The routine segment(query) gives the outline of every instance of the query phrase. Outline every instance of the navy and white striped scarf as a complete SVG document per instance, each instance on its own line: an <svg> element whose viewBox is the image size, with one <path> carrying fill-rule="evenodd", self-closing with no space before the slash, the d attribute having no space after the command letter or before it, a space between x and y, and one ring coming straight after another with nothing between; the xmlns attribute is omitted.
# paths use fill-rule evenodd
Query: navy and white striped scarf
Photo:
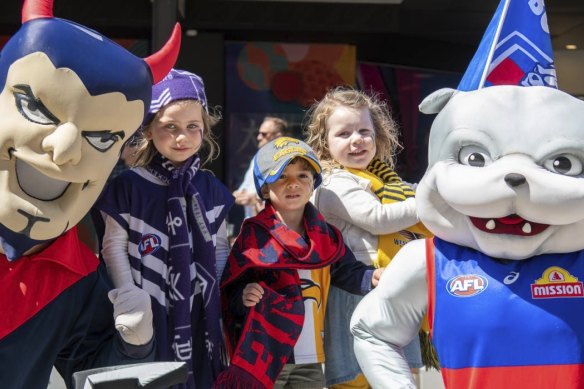
<svg viewBox="0 0 584 389"><path fill-rule="evenodd" d="M223 370L223 344L220 326L220 306L218 282L206 283L200 281L206 278L198 276L200 272L206 272L205 277L216 277L215 251L210 228L205 216L207 210L199 194L192 181L200 166L200 158L196 155L187 160L182 166L176 167L167 159L157 154L146 168L149 172L168 184L167 213L166 221L169 239L169 255L167 261L168 271L165 285L159 285L166 295L168 317L167 328L156 328L157 332L162 331L173 334L174 341L170 344L160 344L165 337L157 337L158 348L166 348L166 355L174 354L175 360L187 362L190 373L187 388L195 388L193 359L197 361L196 365L197 371L204 371L210 380ZM205 337L203 341L193 340L193 335ZM202 389L213 386L211 381Z"/></svg>

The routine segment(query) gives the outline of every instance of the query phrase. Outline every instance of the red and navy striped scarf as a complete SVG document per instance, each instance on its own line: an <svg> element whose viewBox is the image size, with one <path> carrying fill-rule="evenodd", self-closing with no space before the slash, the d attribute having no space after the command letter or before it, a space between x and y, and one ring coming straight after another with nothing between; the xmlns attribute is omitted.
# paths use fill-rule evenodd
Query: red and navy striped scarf
<svg viewBox="0 0 584 389"><path fill-rule="evenodd" d="M221 285L225 326L228 331L227 342L232 364L217 380L215 388L272 388L276 379L292 354L303 326L304 318L304 303L301 294L298 269L315 269L329 266L344 255L345 249L340 231L326 223L322 215L309 203L305 206L304 220L306 235L306 240L279 220L273 207L267 201L265 209L256 216L245 220L240 233L231 251L223 276ZM229 310L229 291L237 288L231 288L245 273L246 279L251 273L264 290L264 295L261 301L247 313L240 334L232 330L238 325L238 319Z"/></svg>

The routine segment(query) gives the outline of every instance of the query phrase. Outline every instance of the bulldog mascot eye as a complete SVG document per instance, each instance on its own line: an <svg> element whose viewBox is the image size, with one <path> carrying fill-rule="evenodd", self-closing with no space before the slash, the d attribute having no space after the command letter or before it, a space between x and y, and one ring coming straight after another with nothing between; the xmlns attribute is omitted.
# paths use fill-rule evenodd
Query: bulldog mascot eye
<svg viewBox="0 0 584 389"><path fill-rule="evenodd" d="M577 176L582 174L583 170L583 163L581 157L577 155L562 154L548 158L543 162L543 166L550 171L553 172L564 175L573 176Z"/></svg>
<svg viewBox="0 0 584 389"><path fill-rule="evenodd" d="M99 33L77 23L53 17L53 0L25 0L22 9L22 26L6 44L0 54L0 217L0 312L0 381L5 388L29 388L46 387L52 366L57 367L71 388L73 372L82 368L140 361L152 353L151 337L146 337L143 344L129 344L125 333L116 334L111 304L106 295L109 287L104 281L96 256L79 241L75 227L95 202L118 158L122 145L141 124L150 104L152 86L168 73L176 61L180 45L180 26L176 26L172 36L161 50L145 59L139 58ZM133 296L131 301L143 308L144 318L138 325L149 327L149 299Z"/></svg>
<svg viewBox="0 0 584 389"><path fill-rule="evenodd" d="M491 158L487 151L482 148L478 146L466 146L460 149L458 160L460 164L466 165L474 167L484 167L492 162Z"/></svg>
<svg viewBox="0 0 584 389"><path fill-rule="evenodd" d="M378 287L364 298L353 315L351 326L355 339L355 351L366 376L373 387L415 388L415 384L400 350L417 332L421 319L427 314L432 342L436 350L446 388L580 388L584 371L584 180L583 174L584 148L584 102L557 89L553 56L543 1L502 0L477 52L457 90L443 89L435 92L421 102L421 112L437 114L430 131L428 168L417 188L416 199L419 218L436 236L431 240L411 242L400 251L383 275Z"/></svg>

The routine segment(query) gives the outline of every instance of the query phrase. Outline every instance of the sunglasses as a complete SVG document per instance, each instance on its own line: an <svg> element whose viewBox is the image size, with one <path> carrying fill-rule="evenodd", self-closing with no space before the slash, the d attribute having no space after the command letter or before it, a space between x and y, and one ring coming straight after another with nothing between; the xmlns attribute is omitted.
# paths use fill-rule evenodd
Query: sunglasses
<svg viewBox="0 0 584 389"><path fill-rule="evenodd" d="M258 135L262 137L266 137L272 135L280 133L278 132L260 132L262 131L258 132Z"/></svg>

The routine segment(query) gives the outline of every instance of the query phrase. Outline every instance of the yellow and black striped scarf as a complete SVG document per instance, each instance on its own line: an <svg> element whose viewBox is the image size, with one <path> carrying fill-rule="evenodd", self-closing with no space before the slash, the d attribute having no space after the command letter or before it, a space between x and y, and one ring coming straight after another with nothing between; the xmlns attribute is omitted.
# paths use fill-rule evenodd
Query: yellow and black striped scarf
<svg viewBox="0 0 584 389"><path fill-rule="evenodd" d="M378 159L373 159L366 170L346 169L350 172L360 177L368 179L371 183L373 192L377 195L383 205L395 202L404 201L408 198L416 196L414 190L408 185L402 182L398 175L385 163ZM377 257L373 262L376 267L386 267L398 250L411 240L423 238L429 238L434 235L420 222L399 232L378 236L378 253ZM439 363L436 352L431 343L428 335L429 329L427 316L425 316L419 333L422 355L422 359L427 368L432 368L439 369Z"/></svg>
<svg viewBox="0 0 584 389"><path fill-rule="evenodd" d="M404 201L408 198L416 196L414 190L400 179L396 172L391 169L387 164L378 159L374 159L368 166L366 170L360 170L347 168L348 171L360 177L368 179L371 183L371 188L380 200L382 204L386 204ZM432 235L420 221L418 223L403 230L397 232L378 236L378 253L377 257L373 262L376 267L386 267L398 250L411 240L422 238L431 237Z"/></svg>

